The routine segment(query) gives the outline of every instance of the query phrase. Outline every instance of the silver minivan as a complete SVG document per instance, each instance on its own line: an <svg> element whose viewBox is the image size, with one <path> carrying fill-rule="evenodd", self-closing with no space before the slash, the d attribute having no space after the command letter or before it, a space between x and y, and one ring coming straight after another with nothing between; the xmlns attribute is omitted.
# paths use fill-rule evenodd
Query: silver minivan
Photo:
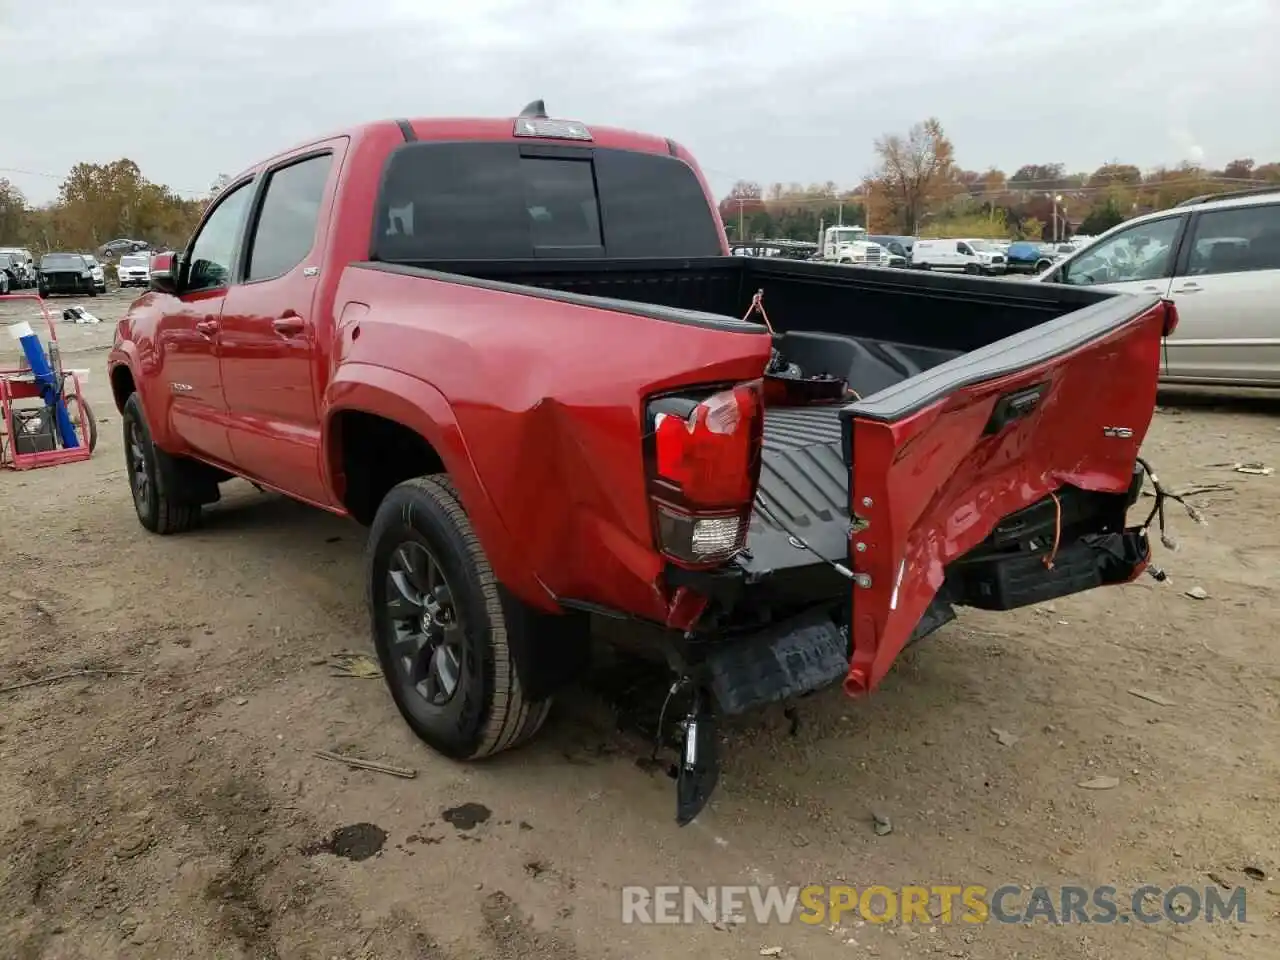
<svg viewBox="0 0 1280 960"><path fill-rule="evenodd" d="M1167 363L1162 363L1162 383L1280 388L1280 187L1196 198L1172 208L1124 222L1037 276L1038 281L1101 286L1119 291L1167 297L1178 305L1179 325L1167 343Z"/></svg>

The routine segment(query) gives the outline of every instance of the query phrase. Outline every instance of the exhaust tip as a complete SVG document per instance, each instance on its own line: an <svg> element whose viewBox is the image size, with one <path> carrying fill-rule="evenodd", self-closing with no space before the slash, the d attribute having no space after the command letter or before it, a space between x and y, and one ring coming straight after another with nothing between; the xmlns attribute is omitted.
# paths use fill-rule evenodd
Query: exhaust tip
<svg viewBox="0 0 1280 960"><path fill-rule="evenodd" d="M868 686L866 672L860 667L852 667L843 683L843 689L847 696L852 697L864 696L867 692Z"/></svg>

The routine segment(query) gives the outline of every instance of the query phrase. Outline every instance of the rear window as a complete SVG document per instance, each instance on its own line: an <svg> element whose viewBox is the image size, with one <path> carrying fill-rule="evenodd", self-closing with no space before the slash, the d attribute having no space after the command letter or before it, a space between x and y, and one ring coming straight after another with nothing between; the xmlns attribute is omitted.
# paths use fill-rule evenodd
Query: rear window
<svg viewBox="0 0 1280 960"><path fill-rule="evenodd" d="M400 148L389 158L378 203L372 254L375 260L408 262L437 260L610 257L693 257L721 255L716 219L691 168L676 158L600 148L525 146L519 143L413 143Z"/></svg>
<svg viewBox="0 0 1280 960"><path fill-rule="evenodd" d="M125 267L143 267L148 266L149 262L148 258L144 256L136 256L129 255L121 257L120 266Z"/></svg>

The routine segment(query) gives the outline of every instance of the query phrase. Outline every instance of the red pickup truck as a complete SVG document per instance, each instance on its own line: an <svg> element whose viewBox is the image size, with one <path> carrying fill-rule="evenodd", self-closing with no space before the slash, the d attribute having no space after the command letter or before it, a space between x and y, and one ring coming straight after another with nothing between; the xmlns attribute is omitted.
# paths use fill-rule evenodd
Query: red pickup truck
<svg viewBox="0 0 1280 960"><path fill-rule="evenodd" d="M107 366L124 427L128 476L141 525L160 535L187 530L235 476L368 525L366 589L374 642L396 707L421 739L452 758L479 758L526 741L545 721L553 694L587 666L593 617L646 623L675 676L665 714L678 723L677 818L684 824L702 808L717 779L713 717L804 694L841 680L850 696L873 690L904 647L952 618L955 604L1003 610L1137 577L1150 561L1146 525L1125 526L1144 479L1138 452L1153 413L1162 341L1177 319L1167 301L1067 287L730 255L714 200L692 156L668 139L549 118L537 100L515 119L401 120L369 124L277 155L236 177L213 201L185 252L154 257L148 290L120 321Z"/></svg>

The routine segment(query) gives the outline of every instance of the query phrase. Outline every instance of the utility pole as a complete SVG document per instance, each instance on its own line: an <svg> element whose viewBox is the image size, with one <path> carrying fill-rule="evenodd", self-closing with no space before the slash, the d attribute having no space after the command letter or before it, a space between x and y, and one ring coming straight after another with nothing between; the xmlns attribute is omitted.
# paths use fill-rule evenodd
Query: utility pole
<svg viewBox="0 0 1280 960"><path fill-rule="evenodd" d="M738 212L738 240L740 242L746 239L743 230L743 220L744 198L741 197L737 198Z"/></svg>

